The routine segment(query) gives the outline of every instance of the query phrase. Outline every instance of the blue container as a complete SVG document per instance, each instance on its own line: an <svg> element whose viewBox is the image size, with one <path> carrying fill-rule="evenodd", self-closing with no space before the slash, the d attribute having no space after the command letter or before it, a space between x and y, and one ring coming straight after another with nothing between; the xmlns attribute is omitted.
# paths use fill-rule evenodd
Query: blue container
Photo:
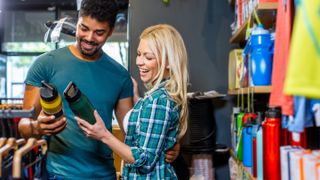
<svg viewBox="0 0 320 180"><path fill-rule="evenodd" d="M248 43L247 46L247 53L250 53L249 69L251 73L251 77L252 83L255 86L264 86L271 85L272 70L273 58L273 46L274 42L271 37L271 35L268 31L264 29L262 25L259 25L253 29Z"/></svg>
<svg viewBox="0 0 320 180"><path fill-rule="evenodd" d="M243 130L243 161L243 165L246 167L252 168L253 166L253 162L252 141L252 125L250 124L245 124Z"/></svg>

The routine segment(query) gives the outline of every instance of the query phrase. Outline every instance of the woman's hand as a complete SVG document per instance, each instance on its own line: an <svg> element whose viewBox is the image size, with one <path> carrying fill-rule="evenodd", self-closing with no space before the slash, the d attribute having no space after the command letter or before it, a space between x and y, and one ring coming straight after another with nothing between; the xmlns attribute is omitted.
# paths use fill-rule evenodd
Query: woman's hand
<svg viewBox="0 0 320 180"><path fill-rule="evenodd" d="M93 125L92 125L86 121L76 116L75 119L76 119L79 126L86 135L88 137L94 138L94 139L98 140L102 140L102 138L107 136L111 134L110 131L108 131L102 119L96 110L95 109L94 114L96 121L97 122Z"/></svg>

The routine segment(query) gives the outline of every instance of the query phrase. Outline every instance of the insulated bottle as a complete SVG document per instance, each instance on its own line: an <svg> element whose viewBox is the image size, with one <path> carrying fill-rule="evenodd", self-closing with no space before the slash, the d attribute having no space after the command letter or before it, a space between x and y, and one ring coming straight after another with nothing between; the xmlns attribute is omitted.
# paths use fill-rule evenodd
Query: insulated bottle
<svg viewBox="0 0 320 180"><path fill-rule="evenodd" d="M247 121L243 126L243 146L243 164L245 168L246 168L248 172L252 173L253 161L252 157L253 157L252 149L253 151L252 145L253 147L252 140L252 124L253 118L249 117L247 120Z"/></svg>
<svg viewBox="0 0 320 180"><path fill-rule="evenodd" d="M264 154L263 149L263 130L261 125L259 125L257 131L256 141L257 157L256 156L257 160L257 180L263 180L263 152Z"/></svg>
<svg viewBox="0 0 320 180"><path fill-rule="evenodd" d="M42 107L43 111L46 115L54 115L56 119L60 118L63 114L62 105L62 101L61 97L58 92L54 85L46 83L47 82L43 81L41 82L42 86L40 89L40 103Z"/></svg>
<svg viewBox="0 0 320 180"><path fill-rule="evenodd" d="M279 180L281 179L280 174L280 145L281 123L281 111L279 107L269 107L266 113L266 117L265 121L262 126L263 126L263 157L264 179L268 180L270 179L275 180Z"/></svg>
<svg viewBox="0 0 320 180"><path fill-rule="evenodd" d="M242 149L243 144L242 139L242 127L243 129L242 124L243 126L242 121L244 114L245 113L241 112L237 115L237 144L236 151L237 157L239 161L242 161L243 154Z"/></svg>
<svg viewBox="0 0 320 180"><path fill-rule="evenodd" d="M91 124L94 124L96 121L94 115L94 108L87 97L83 94L77 86L71 81L68 85L64 91L64 95L73 113L77 116L87 121Z"/></svg>

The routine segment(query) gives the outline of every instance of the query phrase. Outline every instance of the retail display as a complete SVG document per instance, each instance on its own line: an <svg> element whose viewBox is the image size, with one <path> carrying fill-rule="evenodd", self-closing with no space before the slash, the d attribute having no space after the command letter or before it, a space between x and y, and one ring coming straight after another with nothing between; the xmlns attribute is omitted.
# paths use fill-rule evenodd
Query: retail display
<svg viewBox="0 0 320 180"><path fill-rule="evenodd" d="M270 86L270 91L264 91L264 96L268 97L271 92L270 101L256 99L251 102L262 103L269 108L264 109L265 119L260 111L256 117L246 119L246 114L240 117L237 113L237 123L233 123L236 119L232 117L232 142L236 142L237 146L231 154L235 154L230 161L231 178L266 179L320 179L318 166L319 160L319 124L317 124L320 100L319 91L314 91L317 86L316 73L319 66L313 62L319 60L311 55L316 53L317 46L316 39L319 39L313 29L319 24L315 22L316 9L320 6L319 1L296 1L297 14L294 18L293 0L278 1L276 19L273 23L273 29L276 28L275 37L274 57L273 54L273 39L268 30L262 28L262 23L257 20L257 25L251 29L250 37L246 39L240 33L235 33L231 39L233 43L247 40L243 55L244 69L249 69L248 85L237 88L231 84L230 95L242 94L250 97L250 89L257 93L256 89L249 86ZM259 6L270 4L270 1L260 1L256 8L259 12ZM241 6L252 1L235 1ZM309 54L305 62L301 60L304 54ZM250 26L250 15L245 25ZM242 32L245 27L240 26L238 30ZM294 21L293 33L291 41L291 32ZM265 14L261 13L259 18L264 18ZM312 62L306 66L306 61ZM238 170L235 177L234 170ZM235 137L234 130L238 131ZM254 8L253 14L256 15ZM252 107L257 106L253 103Z"/></svg>

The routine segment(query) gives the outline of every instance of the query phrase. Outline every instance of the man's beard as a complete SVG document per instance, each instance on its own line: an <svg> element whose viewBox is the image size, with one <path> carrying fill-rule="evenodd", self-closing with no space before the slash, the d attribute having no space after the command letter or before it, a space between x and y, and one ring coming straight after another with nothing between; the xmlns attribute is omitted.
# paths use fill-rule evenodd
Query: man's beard
<svg viewBox="0 0 320 180"><path fill-rule="evenodd" d="M83 39L80 39L80 42L78 46L79 46L79 49L81 53L82 54L88 57L91 57L95 55L100 51L101 47L97 45L99 44L98 43L87 41ZM89 52L87 51L83 48L82 49L81 43L84 42L91 45L95 46L95 49L94 50Z"/></svg>

